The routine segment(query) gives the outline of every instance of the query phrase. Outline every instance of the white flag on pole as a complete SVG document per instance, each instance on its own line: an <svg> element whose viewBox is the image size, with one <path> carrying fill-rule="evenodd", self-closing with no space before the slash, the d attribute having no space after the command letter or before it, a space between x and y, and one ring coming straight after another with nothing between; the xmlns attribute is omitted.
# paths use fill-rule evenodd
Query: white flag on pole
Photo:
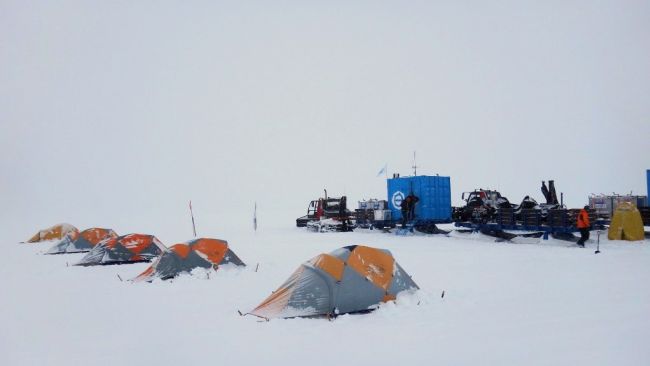
<svg viewBox="0 0 650 366"><path fill-rule="evenodd" d="M381 175L386 173L387 169L387 164L385 164L383 168L382 166L382 169L377 173L377 177L381 176Z"/></svg>

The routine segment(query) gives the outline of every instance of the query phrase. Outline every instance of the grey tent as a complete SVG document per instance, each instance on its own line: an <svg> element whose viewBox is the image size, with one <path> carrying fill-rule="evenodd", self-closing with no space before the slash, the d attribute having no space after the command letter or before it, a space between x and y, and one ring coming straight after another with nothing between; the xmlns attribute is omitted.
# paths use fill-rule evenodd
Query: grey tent
<svg viewBox="0 0 650 366"><path fill-rule="evenodd" d="M113 264L120 264L140 262L148 262L160 255L164 251L165 247L155 236L142 234L130 234L110 239L102 242L96 246L81 259L76 265L87 266Z"/></svg>
<svg viewBox="0 0 650 366"><path fill-rule="evenodd" d="M304 263L291 275L289 279L253 310L247 313L264 318L283 318L324 315L331 316L339 314L368 311L381 302L394 300L399 292L411 289L418 289L417 285L395 260L389 251L365 246L348 246L334 251L328 254L322 254Z"/></svg>
<svg viewBox="0 0 650 366"><path fill-rule="evenodd" d="M102 241L114 238L118 236L113 230L102 228L90 228L79 233L73 232L69 233L65 237L46 252L46 254L56 254L71 253L88 252Z"/></svg>
<svg viewBox="0 0 650 366"><path fill-rule="evenodd" d="M181 273L187 273L196 268L212 268L217 269L219 265L230 264L241 266L245 265L234 252L231 251L226 241L217 239L201 238L189 241L185 243L176 244L165 250L163 254L147 269L133 280L137 282L142 281L151 281L155 278L168 279L175 277Z"/></svg>

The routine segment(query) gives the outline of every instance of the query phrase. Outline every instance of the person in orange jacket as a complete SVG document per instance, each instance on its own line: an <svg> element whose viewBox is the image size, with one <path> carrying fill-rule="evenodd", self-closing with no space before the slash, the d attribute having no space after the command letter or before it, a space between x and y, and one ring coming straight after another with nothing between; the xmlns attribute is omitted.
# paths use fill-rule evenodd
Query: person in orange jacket
<svg viewBox="0 0 650 366"><path fill-rule="evenodd" d="M581 236L580 240L577 243L579 246L584 247L584 243L589 239L590 233L589 235L590 225L589 216L587 210L590 206L585 206L580 211L577 218L577 222L576 227L580 230Z"/></svg>

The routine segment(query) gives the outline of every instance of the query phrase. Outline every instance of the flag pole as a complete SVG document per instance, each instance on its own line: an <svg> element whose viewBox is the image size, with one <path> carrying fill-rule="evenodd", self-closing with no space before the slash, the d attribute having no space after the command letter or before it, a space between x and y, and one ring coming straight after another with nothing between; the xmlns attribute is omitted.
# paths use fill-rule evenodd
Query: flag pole
<svg viewBox="0 0 650 366"><path fill-rule="evenodd" d="M257 229L257 204L255 200L254 213L253 224L254 230L256 233Z"/></svg>

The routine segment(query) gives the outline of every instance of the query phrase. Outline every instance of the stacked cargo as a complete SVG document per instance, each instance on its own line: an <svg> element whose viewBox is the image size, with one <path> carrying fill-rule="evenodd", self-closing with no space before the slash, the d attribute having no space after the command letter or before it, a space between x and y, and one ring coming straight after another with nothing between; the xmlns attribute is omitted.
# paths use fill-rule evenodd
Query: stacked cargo
<svg viewBox="0 0 650 366"><path fill-rule="evenodd" d="M389 204L386 200L370 199L368 200L358 201L358 209L355 210L355 217L357 226L363 228L373 228L375 227L382 228L391 226L391 211L387 209Z"/></svg>
<svg viewBox="0 0 650 366"><path fill-rule="evenodd" d="M611 218L615 209L620 203L629 202L639 208L648 206L647 196L629 195L622 195L614 194L612 195L593 195L589 196L589 205L595 212L598 217Z"/></svg>

